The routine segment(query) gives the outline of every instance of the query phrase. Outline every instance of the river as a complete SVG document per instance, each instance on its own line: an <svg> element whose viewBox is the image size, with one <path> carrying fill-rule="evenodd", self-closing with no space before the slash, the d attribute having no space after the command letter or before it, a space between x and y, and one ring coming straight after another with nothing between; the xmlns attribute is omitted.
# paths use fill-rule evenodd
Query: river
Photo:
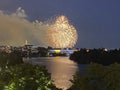
<svg viewBox="0 0 120 90"><path fill-rule="evenodd" d="M69 57L40 57L38 58L29 58L28 61L29 62L33 64L37 64L41 66L44 66L42 65L46 66L46 67L51 74L52 80L54 80L55 85L59 88L63 88L61 89L65 90L71 86L73 84L68 80L70 80L74 77L73 76L77 70L84 71L82 72L86 71L84 70L86 66L82 65L78 65L78 64L70 60L69 61Z"/></svg>

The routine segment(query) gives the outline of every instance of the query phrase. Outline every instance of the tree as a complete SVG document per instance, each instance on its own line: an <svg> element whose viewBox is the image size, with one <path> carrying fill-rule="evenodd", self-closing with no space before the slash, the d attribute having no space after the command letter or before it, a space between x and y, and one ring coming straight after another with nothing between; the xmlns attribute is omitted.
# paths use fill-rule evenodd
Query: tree
<svg viewBox="0 0 120 90"><path fill-rule="evenodd" d="M84 75L79 72L77 72L74 76L73 80L70 81L74 84L67 90L119 90L120 88L120 64L118 64L116 63L106 67L99 64L92 64L94 63L90 64L90 65L85 75Z"/></svg>
<svg viewBox="0 0 120 90"><path fill-rule="evenodd" d="M4 68L6 69L0 71L0 90L61 90L57 88L56 87L55 85L54 85L52 80L51 79L50 72L49 74L45 67L41 67L37 65L25 64L19 64L21 65L12 66L8 68Z"/></svg>
<svg viewBox="0 0 120 90"><path fill-rule="evenodd" d="M8 66L13 66L14 65L23 63L22 57L19 55L12 52L13 53L9 53L1 52L0 55L0 66L1 68L5 68L6 66L10 67Z"/></svg>
<svg viewBox="0 0 120 90"><path fill-rule="evenodd" d="M90 66L89 66L87 71L85 75L84 75L79 72L77 72L74 76L73 80L70 81L74 84L67 90L105 90L105 88L103 84L104 82L103 78L104 74L104 67L102 65L96 64L91 63Z"/></svg>
<svg viewBox="0 0 120 90"><path fill-rule="evenodd" d="M106 86L106 90L119 90L120 88L120 64L115 63L115 64L110 65L107 69L107 71L104 77Z"/></svg>
<svg viewBox="0 0 120 90"><path fill-rule="evenodd" d="M48 53L48 49L47 49L43 47L38 47L38 53L41 55L39 56L46 57Z"/></svg>

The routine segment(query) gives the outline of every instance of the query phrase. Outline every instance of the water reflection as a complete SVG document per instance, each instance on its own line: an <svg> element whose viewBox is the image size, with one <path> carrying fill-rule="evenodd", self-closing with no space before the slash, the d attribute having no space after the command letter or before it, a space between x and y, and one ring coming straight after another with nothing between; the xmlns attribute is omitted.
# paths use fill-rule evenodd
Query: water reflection
<svg viewBox="0 0 120 90"><path fill-rule="evenodd" d="M77 64L74 62L68 59L70 58L66 57L41 57L39 58L31 58L29 61L34 64L45 65L48 70L51 74L52 78L53 79L56 86L60 88L64 88L62 89L65 90L71 86L71 82L68 80L72 79L73 76L78 68Z"/></svg>

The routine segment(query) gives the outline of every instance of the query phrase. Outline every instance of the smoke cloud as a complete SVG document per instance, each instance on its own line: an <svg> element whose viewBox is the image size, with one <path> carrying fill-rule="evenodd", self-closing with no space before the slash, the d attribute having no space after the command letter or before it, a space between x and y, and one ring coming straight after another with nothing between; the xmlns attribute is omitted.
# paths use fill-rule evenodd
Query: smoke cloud
<svg viewBox="0 0 120 90"><path fill-rule="evenodd" d="M20 46L25 44L25 40L28 40L29 44L37 45L41 46L45 46L44 41L45 43L45 38L44 33L45 35L45 29L47 29L48 25L36 20L35 22L31 22L26 19L27 16L24 10L20 7L15 11L17 12L9 14L3 11L0 11L0 45L5 45L16 46Z"/></svg>

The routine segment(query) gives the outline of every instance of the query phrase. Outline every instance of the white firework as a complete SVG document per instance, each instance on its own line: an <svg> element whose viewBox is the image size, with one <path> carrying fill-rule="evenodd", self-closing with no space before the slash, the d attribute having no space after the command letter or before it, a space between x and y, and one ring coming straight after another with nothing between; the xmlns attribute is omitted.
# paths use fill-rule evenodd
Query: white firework
<svg viewBox="0 0 120 90"><path fill-rule="evenodd" d="M46 34L47 32L47 41L48 45L54 48L71 48L76 44L78 37L77 32L74 26L69 23L68 19L64 16L63 15L58 17L57 16L55 23L51 25L50 26L47 31Z"/></svg>

